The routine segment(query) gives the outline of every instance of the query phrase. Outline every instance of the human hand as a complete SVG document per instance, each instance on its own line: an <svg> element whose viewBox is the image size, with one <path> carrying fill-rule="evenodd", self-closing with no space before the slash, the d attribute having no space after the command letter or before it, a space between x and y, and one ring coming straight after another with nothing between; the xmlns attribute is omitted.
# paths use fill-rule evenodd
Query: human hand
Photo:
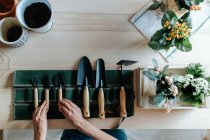
<svg viewBox="0 0 210 140"><path fill-rule="evenodd" d="M70 101L66 99L62 99L64 100L60 100L58 104L59 108L59 110L69 122L73 124L76 128L80 129L86 120L83 118L81 110L77 105Z"/></svg>
<svg viewBox="0 0 210 140"><path fill-rule="evenodd" d="M94 139L106 140L115 140L115 138L99 129L94 126L83 118L81 110L77 105L70 101L66 99L62 99L64 100L60 100L58 104L59 108L59 110L69 122L73 124L77 129L86 135L90 136L91 137Z"/></svg>
<svg viewBox="0 0 210 140"><path fill-rule="evenodd" d="M33 120L34 136L34 140L44 140L46 139L47 131L47 117L48 107L48 103L45 101L44 101L41 106L36 109L33 113Z"/></svg>

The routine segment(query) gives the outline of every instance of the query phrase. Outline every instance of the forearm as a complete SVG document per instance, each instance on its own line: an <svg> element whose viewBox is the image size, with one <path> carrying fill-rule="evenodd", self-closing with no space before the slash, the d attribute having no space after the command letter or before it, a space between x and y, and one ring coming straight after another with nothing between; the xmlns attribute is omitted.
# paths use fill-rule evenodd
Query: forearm
<svg viewBox="0 0 210 140"><path fill-rule="evenodd" d="M46 135L40 134L38 134L34 132L34 140L46 140Z"/></svg>
<svg viewBox="0 0 210 140"><path fill-rule="evenodd" d="M116 140L115 138L99 129L94 126L87 121L85 119L83 123L79 128L79 132L80 131L85 134L91 137L95 140L100 140L98 139L103 140Z"/></svg>

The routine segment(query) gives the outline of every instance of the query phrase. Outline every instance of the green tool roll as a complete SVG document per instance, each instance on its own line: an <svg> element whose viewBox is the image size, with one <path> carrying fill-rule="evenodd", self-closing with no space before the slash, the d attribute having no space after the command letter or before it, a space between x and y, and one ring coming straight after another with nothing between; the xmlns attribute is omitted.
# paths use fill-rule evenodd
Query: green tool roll
<svg viewBox="0 0 210 140"><path fill-rule="evenodd" d="M82 87L76 87L77 70L27 70L25 71L21 70L14 73L13 85L14 89L13 94L14 92L13 100L14 106L13 113L14 119L19 120L26 120L31 119L34 109L34 104L33 87L30 81L32 78L37 77L38 79L38 97L39 105L45 100L44 87L43 89L42 79L47 75L49 76L50 82L49 106L48 119L61 119L65 117L58 111L58 87L53 86L53 76L59 74L57 73L62 73L65 83L63 90L63 98L70 100L76 104L82 109L83 104ZM106 118L114 117L120 117L120 102L119 98L120 88L120 71L116 70L106 70L107 87L104 88L105 108ZM127 113L128 117L134 115L134 104L133 81L133 71L127 69L123 74L126 92L126 103ZM98 118L98 89L95 88L94 85L89 86L90 93L90 118Z"/></svg>

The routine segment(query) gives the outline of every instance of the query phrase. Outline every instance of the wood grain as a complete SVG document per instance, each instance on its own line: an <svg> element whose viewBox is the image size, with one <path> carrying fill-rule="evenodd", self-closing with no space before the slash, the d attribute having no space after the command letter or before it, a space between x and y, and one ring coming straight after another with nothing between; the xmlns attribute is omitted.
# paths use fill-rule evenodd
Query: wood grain
<svg viewBox="0 0 210 140"><path fill-rule="evenodd" d="M150 0L63 0L49 0L53 8L53 26L52 30L44 34L31 32L28 40L25 46L17 49L11 48L0 44L0 129L21 129L32 128L32 121L15 121L12 116L13 104L12 83L14 70L31 70L35 69L46 70L61 70L76 69L80 58L86 54L89 58L95 70L95 61L99 58L103 58L106 63L106 69L118 69L117 62L122 59L127 59L140 61L134 65L124 68L127 69L134 69L140 67L152 67L151 59L155 58L165 65L165 60L158 54L148 47L146 39L129 23L128 19L144 6ZM135 116L126 119L121 128L146 128L150 129L155 128L159 129L186 128L205 129L210 127L210 109L188 110L172 110L171 114L167 114L162 110L141 110L135 106ZM183 53L179 52L170 64L171 67L183 67L192 62L199 62L210 68L210 57L209 53L210 35L210 20L190 39L193 45L193 50L188 53ZM107 118L105 119L87 119L93 124L100 128L112 128L118 124L120 120L119 118L112 119ZM65 120L49 120L49 128L72 128L74 127Z"/></svg>

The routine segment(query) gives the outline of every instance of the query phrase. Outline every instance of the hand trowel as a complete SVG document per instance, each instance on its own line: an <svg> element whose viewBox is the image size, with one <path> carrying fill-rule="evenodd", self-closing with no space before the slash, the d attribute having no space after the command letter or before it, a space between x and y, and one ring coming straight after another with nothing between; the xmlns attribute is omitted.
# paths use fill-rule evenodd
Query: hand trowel
<svg viewBox="0 0 210 140"><path fill-rule="evenodd" d="M88 86L93 85L94 85L93 75L92 68L91 64L89 60L86 56L85 56L81 58L78 66L77 77L77 85L79 86L83 86L83 116L86 117L90 117L89 100L89 91Z"/></svg>
<svg viewBox="0 0 210 140"><path fill-rule="evenodd" d="M104 94L103 87L106 87L106 80L105 69L105 65L103 59L98 59L96 62L96 82L95 87L99 89L98 97L99 113L99 118L104 119L105 117L105 111L104 107L105 109Z"/></svg>

